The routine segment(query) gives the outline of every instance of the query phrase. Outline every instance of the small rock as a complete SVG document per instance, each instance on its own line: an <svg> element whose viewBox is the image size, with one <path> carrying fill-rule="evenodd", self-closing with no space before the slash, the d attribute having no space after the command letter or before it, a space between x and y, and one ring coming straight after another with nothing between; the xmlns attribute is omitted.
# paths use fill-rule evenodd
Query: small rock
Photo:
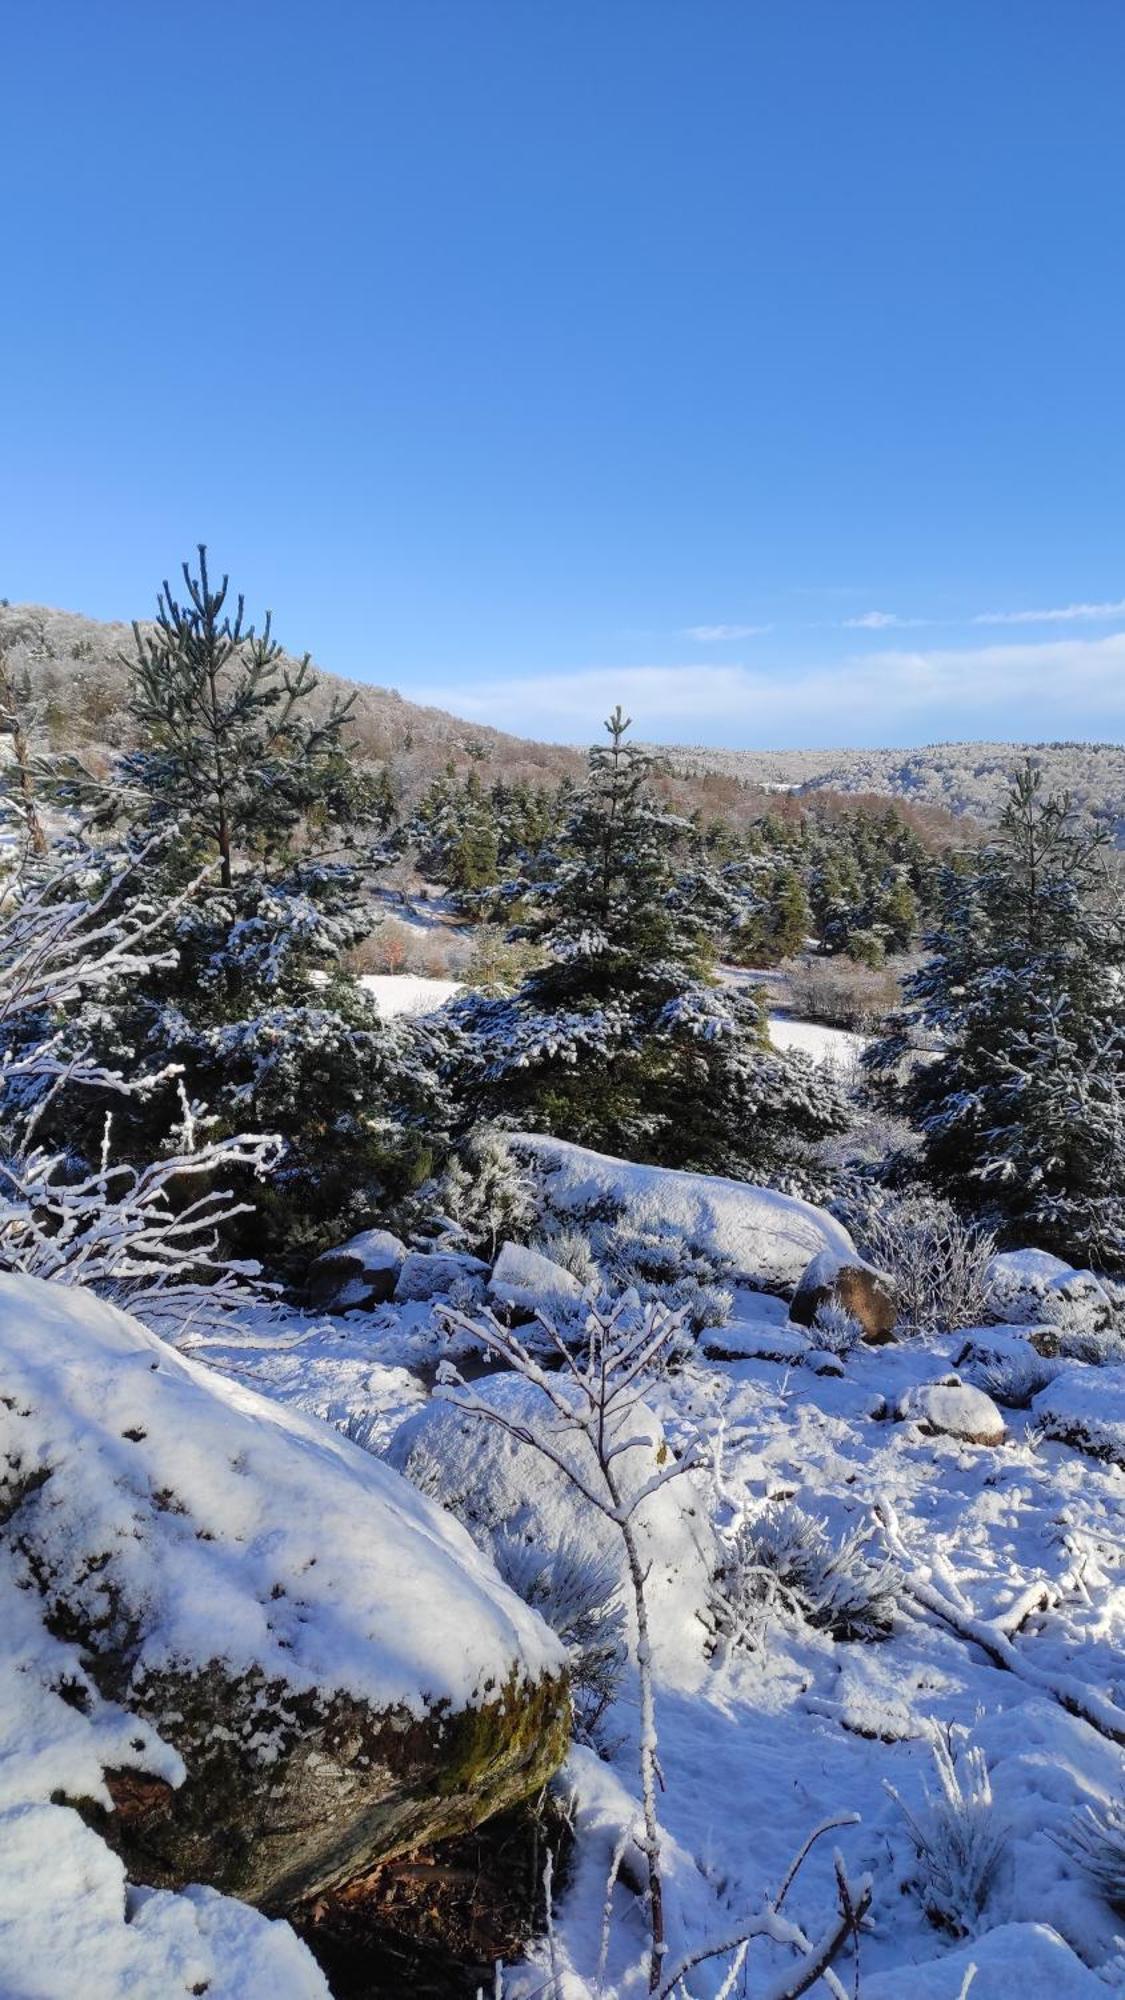
<svg viewBox="0 0 1125 2000"><path fill-rule="evenodd" d="M324 1253L315 1260L310 1268L307 1285L309 1303L316 1310L340 1313L351 1310L367 1310L392 1298L401 1266L407 1255L405 1245L391 1231L371 1229Z"/></svg>
<svg viewBox="0 0 1125 2000"><path fill-rule="evenodd" d="M539 1307L548 1311L559 1306L572 1307L583 1297L583 1285L573 1274L543 1254L529 1247L506 1241L502 1246L493 1269L488 1288L494 1297L507 1306L533 1314Z"/></svg>
<svg viewBox="0 0 1125 2000"><path fill-rule="evenodd" d="M396 1303L422 1302L445 1297L457 1286L472 1304L484 1299L489 1265L467 1253L439 1252L408 1252L399 1271L393 1295Z"/></svg>
<svg viewBox="0 0 1125 2000"><path fill-rule="evenodd" d="M1004 1442L1007 1433L1002 1415L998 1407L984 1391L955 1380L922 1384L905 1392L898 1402L896 1414L900 1420L914 1421L929 1431L954 1437L973 1444L995 1446Z"/></svg>
<svg viewBox="0 0 1125 2000"><path fill-rule="evenodd" d="M797 1324L813 1328L821 1306L836 1304L860 1325L864 1340L874 1345L894 1340L898 1311L893 1279L859 1259L845 1260L832 1251L824 1251L813 1258L803 1273L790 1308L790 1319Z"/></svg>

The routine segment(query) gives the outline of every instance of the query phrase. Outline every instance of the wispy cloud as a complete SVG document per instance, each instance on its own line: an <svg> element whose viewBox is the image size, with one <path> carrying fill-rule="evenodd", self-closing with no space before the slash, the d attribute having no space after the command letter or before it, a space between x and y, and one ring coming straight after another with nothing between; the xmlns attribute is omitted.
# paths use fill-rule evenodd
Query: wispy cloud
<svg viewBox="0 0 1125 2000"><path fill-rule="evenodd" d="M910 627L920 627L928 621L917 618L905 618L898 614L880 610L872 610L843 620L843 629L880 630L892 628L903 629Z"/></svg>
<svg viewBox="0 0 1125 2000"><path fill-rule="evenodd" d="M976 625L991 626L1110 621L1125 616L1125 598L1114 601L1095 603L1073 603L1068 606L1040 609L1005 611L992 611L976 615L971 622Z"/></svg>
<svg viewBox="0 0 1125 2000"><path fill-rule="evenodd" d="M1125 726L1125 632L1108 636L857 653L831 664L816 663L775 672L740 664L607 665L465 685L439 685L409 690L415 698L523 735L573 742L593 741L608 707L619 698L633 716L639 738L684 743L708 741L750 747L886 744L968 738L984 733L1030 739L1059 735L1118 735Z"/></svg>
<svg viewBox="0 0 1125 2000"><path fill-rule="evenodd" d="M683 629L680 636L690 638L698 643L707 644L734 640L763 635L773 630L772 625L722 624L702 624Z"/></svg>

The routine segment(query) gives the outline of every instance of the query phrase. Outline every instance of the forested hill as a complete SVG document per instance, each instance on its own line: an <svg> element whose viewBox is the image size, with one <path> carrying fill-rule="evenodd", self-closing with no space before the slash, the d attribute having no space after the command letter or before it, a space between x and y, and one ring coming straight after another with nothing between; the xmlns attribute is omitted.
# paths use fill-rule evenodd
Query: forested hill
<svg viewBox="0 0 1125 2000"><path fill-rule="evenodd" d="M132 626L36 605L0 603L0 644L14 669L27 672L53 748L83 749L127 745L132 735L127 701L128 665L136 651ZM359 753L376 763L393 763L407 794L420 787L451 759L459 765L477 763L483 777L502 774L511 782L548 783L580 774L583 756L565 746L535 743L403 698L395 689L344 680L317 665L320 686L312 704L327 707L333 696L354 694L353 723Z"/></svg>
<svg viewBox="0 0 1125 2000"><path fill-rule="evenodd" d="M1013 769L1027 756L1043 769L1047 786L1054 791L1069 791L1076 803L1112 820L1120 840L1125 836L1125 744L1062 742L1032 744L955 742L934 744L914 749L853 749L765 751L687 747L669 752L674 767L688 776L715 774L765 788L809 794L818 791L882 794L987 820L994 817L1007 793Z"/></svg>
<svg viewBox="0 0 1125 2000"><path fill-rule="evenodd" d="M683 782L674 788L677 805L740 818L765 804L764 793L888 795L920 807L988 821L1001 805L1013 771L1027 754L1044 767L1049 788L1070 791L1076 802L1112 820L1119 841L1125 840L1125 746L1117 744L949 743L914 749L801 750L767 751L678 746L663 752ZM0 644L14 667L27 670L54 748L120 747L130 741L126 662L135 648L131 627L37 605L0 603ZM320 668L322 702L341 692L354 693L355 740L361 757L393 765L403 796L412 797L449 761L462 770L475 765L484 781L499 777L510 783L552 784L565 775L578 777L584 762L578 749L528 740L410 701L392 688L348 681ZM591 736L597 735L599 718L591 716ZM644 733L644 717L637 716L638 735Z"/></svg>

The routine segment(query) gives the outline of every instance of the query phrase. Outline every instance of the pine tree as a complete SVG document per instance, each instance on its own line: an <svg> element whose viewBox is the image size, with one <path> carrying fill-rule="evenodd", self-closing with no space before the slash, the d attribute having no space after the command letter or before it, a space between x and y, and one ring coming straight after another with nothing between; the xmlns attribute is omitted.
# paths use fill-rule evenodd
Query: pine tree
<svg viewBox="0 0 1125 2000"><path fill-rule="evenodd" d="M1120 1268L1125 1262L1125 923L1107 885L1103 835L1080 824L1068 798L1044 795L1040 772L1029 762L1013 781L997 837L971 866L946 870L940 923L926 941L931 956L907 984L905 1006L867 1058L882 1094L908 1115L922 1137L922 1167L932 1182L969 1210L982 1211L1014 1243L1034 1243L1074 1259Z"/></svg>
<svg viewBox="0 0 1125 2000"><path fill-rule="evenodd" d="M774 1170L807 1142L838 1128L842 1116L838 1093L805 1062L772 1052L757 996L714 981L714 934L720 912L729 914L729 899L690 824L664 809L653 788L654 759L626 739L629 723L618 707L606 725L610 741L591 750L586 785L577 793L525 930L549 955L511 997L466 996L451 1010L461 1038L455 1068L466 1119L483 1116L549 1131L602 1150L665 1165L745 1175Z"/></svg>
<svg viewBox="0 0 1125 2000"><path fill-rule="evenodd" d="M340 737L350 704L334 702L320 720L311 720L308 703L317 683L307 654L292 668L272 635L269 612L260 633L246 623L243 597L228 612L229 577L211 587L205 545L199 545L199 575L182 565L188 601L179 603L165 580L151 631L134 624L136 648L131 707L145 746L125 763L124 779L145 796L150 816L180 820L182 839L217 854L222 888L232 889L237 854L269 854L284 844L303 816L322 802L327 785L340 778Z"/></svg>
<svg viewBox="0 0 1125 2000"><path fill-rule="evenodd" d="M138 984L111 987L89 1010L88 1038L106 1064L122 1068L178 1069L191 1096L207 1102L223 1131L254 1127L279 1133L286 1143L280 1169L258 1202L249 1247L287 1275L299 1275L303 1257L380 1218L387 1203L431 1173L448 1117L420 1026L382 1022L340 956L371 928L366 876L382 857L378 778L351 765L345 746L346 708L315 712L315 682L307 658L291 669L266 622L259 636L246 622L242 597L228 614L228 580L213 588L202 547L197 577L184 566L188 602L179 605L165 583L153 634L138 631L132 705L143 741L123 762L120 792L133 850L144 853L147 890L169 899L205 871L174 915L168 957ZM150 1159L168 1115L157 1094L123 1106L116 1139L128 1158ZM92 1155L98 1139L89 1104L64 1093L53 1113L69 1142Z"/></svg>

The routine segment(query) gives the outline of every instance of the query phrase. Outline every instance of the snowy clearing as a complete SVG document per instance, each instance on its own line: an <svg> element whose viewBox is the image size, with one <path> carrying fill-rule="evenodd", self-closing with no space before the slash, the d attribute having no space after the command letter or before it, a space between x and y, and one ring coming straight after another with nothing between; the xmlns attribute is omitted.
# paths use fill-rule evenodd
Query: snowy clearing
<svg viewBox="0 0 1125 2000"><path fill-rule="evenodd" d="M415 1016L435 1011L462 991L461 982L409 973L396 974L363 974L357 982L370 995L383 1019L404 1015Z"/></svg>
<svg viewBox="0 0 1125 2000"><path fill-rule="evenodd" d="M868 1038L851 1031L816 1022L797 1019L787 1013L771 1012L769 1016L770 1038L776 1048L806 1054L816 1063L831 1063L849 1073L868 1044Z"/></svg>

